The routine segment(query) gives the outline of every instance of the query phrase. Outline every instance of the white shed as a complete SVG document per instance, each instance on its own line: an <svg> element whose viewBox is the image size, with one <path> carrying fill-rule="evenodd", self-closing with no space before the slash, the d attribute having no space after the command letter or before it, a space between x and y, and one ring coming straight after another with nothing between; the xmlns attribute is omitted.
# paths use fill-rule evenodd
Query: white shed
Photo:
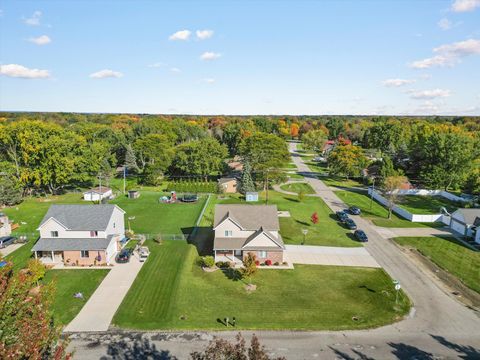
<svg viewBox="0 0 480 360"><path fill-rule="evenodd" d="M100 201L103 199L111 199L113 196L113 190L107 187L97 187L89 190L83 193L83 197L85 201Z"/></svg>
<svg viewBox="0 0 480 360"><path fill-rule="evenodd" d="M480 209L465 209L461 208L452 213L450 223L450 228L455 231L465 236L476 236L476 241L480 243L479 235L474 233L474 227L480 227Z"/></svg>

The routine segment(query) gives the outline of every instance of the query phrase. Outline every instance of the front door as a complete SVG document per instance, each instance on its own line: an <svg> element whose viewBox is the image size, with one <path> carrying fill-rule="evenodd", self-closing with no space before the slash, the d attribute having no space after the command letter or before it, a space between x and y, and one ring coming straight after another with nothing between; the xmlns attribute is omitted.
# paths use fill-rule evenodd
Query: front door
<svg viewBox="0 0 480 360"><path fill-rule="evenodd" d="M235 256L241 256L242 255L242 251L240 250L235 250L234 253Z"/></svg>

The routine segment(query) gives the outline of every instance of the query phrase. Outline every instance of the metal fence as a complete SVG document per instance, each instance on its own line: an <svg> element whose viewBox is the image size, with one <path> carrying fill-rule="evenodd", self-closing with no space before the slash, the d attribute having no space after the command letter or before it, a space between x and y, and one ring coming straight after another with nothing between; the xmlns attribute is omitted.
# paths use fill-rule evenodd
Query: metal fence
<svg viewBox="0 0 480 360"><path fill-rule="evenodd" d="M165 234L161 233L155 234L146 234L144 233L140 235L144 235L147 241L148 240L158 239L165 240L178 240L187 241L190 235L189 233L183 234L185 233L175 234Z"/></svg>

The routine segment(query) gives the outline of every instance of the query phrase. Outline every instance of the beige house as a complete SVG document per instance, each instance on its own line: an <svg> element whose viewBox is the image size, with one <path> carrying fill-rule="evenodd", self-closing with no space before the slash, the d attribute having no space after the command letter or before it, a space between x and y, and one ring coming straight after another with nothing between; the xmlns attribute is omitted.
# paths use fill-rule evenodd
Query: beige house
<svg viewBox="0 0 480 360"><path fill-rule="evenodd" d="M5 213L1 212L0 213L0 237L4 236L8 236L10 235L12 230L11 225L11 224L8 217Z"/></svg>
<svg viewBox="0 0 480 360"><path fill-rule="evenodd" d="M113 262L116 254L121 249L121 244L125 237L124 211L116 205L106 204L104 205L52 205L39 225L40 238L32 248L34 255L46 264L63 263L67 265L80 265L84 266L109 264Z"/></svg>
<svg viewBox="0 0 480 360"><path fill-rule="evenodd" d="M219 187L223 193L237 193L237 187L238 183L236 178L230 177L223 177L218 180L218 183Z"/></svg>
<svg viewBox="0 0 480 360"><path fill-rule="evenodd" d="M285 247L279 231L279 225L277 207L274 205L246 205L232 204L230 205L216 205L215 209L214 226L215 235L214 240L214 249L215 261L226 261L240 264L245 256L249 253L253 253L261 264L269 259L272 263L282 263L284 260L284 255Z"/></svg>

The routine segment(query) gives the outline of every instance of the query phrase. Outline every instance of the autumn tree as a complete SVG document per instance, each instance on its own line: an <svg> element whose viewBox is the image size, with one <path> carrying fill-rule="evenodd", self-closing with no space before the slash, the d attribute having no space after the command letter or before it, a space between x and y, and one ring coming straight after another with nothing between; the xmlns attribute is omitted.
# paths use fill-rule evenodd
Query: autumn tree
<svg viewBox="0 0 480 360"><path fill-rule="evenodd" d="M302 136L302 140L304 149L313 151L319 154L321 154L325 145L327 141L327 136L324 131L320 130L311 130Z"/></svg>
<svg viewBox="0 0 480 360"><path fill-rule="evenodd" d="M290 129L290 134L292 138L297 138L299 134L299 125L295 123L292 123Z"/></svg>
<svg viewBox="0 0 480 360"><path fill-rule="evenodd" d="M384 179L383 186L383 190L384 194L388 201L388 211L389 209L388 219L391 219L392 211L397 199L398 195L398 191L401 187L403 185L409 181L405 176L397 175L395 176L390 176Z"/></svg>
<svg viewBox="0 0 480 360"><path fill-rule="evenodd" d="M13 272L12 263L7 261L7 265L0 268L0 359L63 359L65 355L65 345L59 340L61 329L55 326L51 309L54 293L53 284L45 285L39 283L45 273L45 268L38 260L31 260L25 269Z"/></svg>
<svg viewBox="0 0 480 360"><path fill-rule="evenodd" d="M251 285L251 280L252 276L256 274L258 270L257 268L256 261L256 257L254 253L248 252L246 257L244 257L243 261L242 266L240 269L240 273L242 277L248 279L248 280Z"/></svg>
<svg viewBox="0 0 480 360"><path fill-rule="evenodd" d="M319 220L319 218L317 212L314 212L311 217L311 220L313 224L317 224Z"/></svg>
<svg viewBox="0 0 480 360"><path fill-rule="evenodd" d="M360 176L362 169L366 167L367 163L367 160L363 153L362 148L354 145L338 145L329 153L328 160L329 169L331 174L344 176L347 178Z"/></svg>

